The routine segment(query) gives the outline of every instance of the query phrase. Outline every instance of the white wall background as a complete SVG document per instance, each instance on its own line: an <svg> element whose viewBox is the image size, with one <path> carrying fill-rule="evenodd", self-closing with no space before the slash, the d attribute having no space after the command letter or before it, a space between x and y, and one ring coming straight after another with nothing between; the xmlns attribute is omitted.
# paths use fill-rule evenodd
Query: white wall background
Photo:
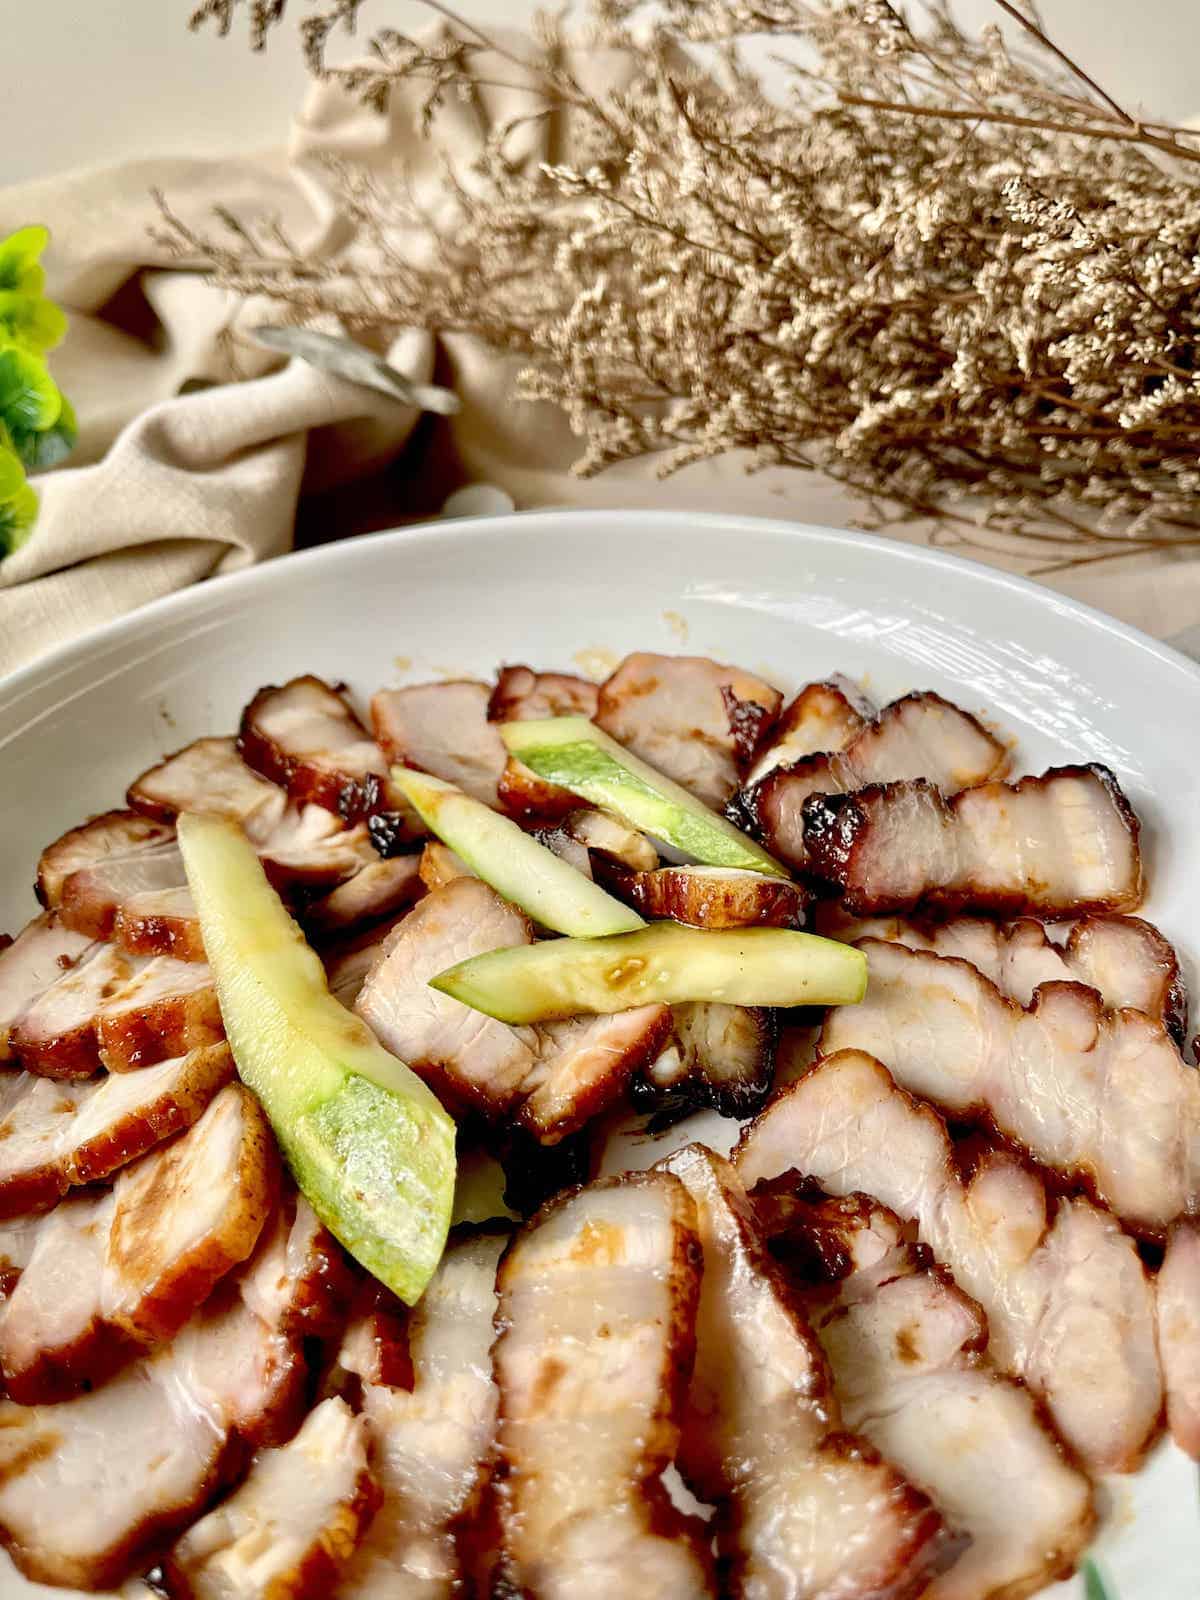
<svg viewBox="0 0 1200 1600"><path fill-rule="evenodd" d="M163 154L219 155L282 144L291 112L304 92L305 74L291 26L275 36L266 54L252 57L242 40L219 41L210 29L197 37L186 30L193 0L0 0L0 92L4 129L0 142L0 184L71 168ZM1152 107L1155 115L1179 120L1200 114L1200 0L1043 0L1043 14L1052 32L1098 79L1135 106ZM495 24L518 25L533 13L539 0L461 0L460 13ZM373 0L364 13L399 27L417 27L427 13L418 0ZM996 10L989 0L958 0L963 18L979 21ZM298 17L307 9L302 0L291 0Z"/></svg>

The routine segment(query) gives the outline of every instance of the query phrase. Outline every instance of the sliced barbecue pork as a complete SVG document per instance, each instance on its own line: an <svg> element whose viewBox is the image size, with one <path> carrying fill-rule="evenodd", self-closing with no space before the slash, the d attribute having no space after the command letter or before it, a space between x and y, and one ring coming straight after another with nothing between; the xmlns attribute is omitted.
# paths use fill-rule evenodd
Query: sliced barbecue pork
<svg viewBox="0 0 1200 1600"><path fill-rule="evenodd" d="M425 890L420 871L421 856L409 855L374 860L329 893L306 907L302 913L306 929L318 940L347 933L390 917L419 898Z"/></svg>
<svg viewBox="0 0 1200 1600"><path fill-rule="evenodd" d="M562 827L567 834L592 852L609 857L635 871L651 871L659 865L658 852L647 836L622 821L599 810L582 808L574 811L563 820Z"/></svg>
<svg viewBox="0 0 1200 1600"><path fill-rule="evenodd" d="M979 1161L969 1183L957 1171L945 1125L934 1111L899 1089L879 1062L857 1051L837 1053L781 1092L742 1136L735 1162L747 1188L789 1172L809 1177L834 1196L863 1191L919 1227L920 1237L989 1317L989 1352L1000 1368L1022 1379L1045 1404L1066 1442L1092 1471L1131 1471L1158 1429L1164 1395L1155 1340L1153 1290L1133 1242L1111 1218L1084 1200L1062 1200L1052 1212L1043 1182L1014 1156L992 1152Z"/></svg>
<svg viewBox="0 0 1200 1600"><path fill-rule="evenodd" d="M573 675L556 673L538 673L523 665L502 666L488 705L489 720L499 723L518 720L532 720L573 715L594 719L598 709L600 689L594 682Z"/></svg>
<svg viewBox="0 0 1200 1600"><path fill-rule="evenodd" d="M854 685L844 678L836 676L826 681L808 684L784 709L746 776L747 786L753 785L777 767L789 765L806 757L842 751L865 729L875 710Z"/></svg>
<svg viewBox="0 0 1200 1600"><path fill-rule="evenodd" d="M633 872L617 863L597 861L595 874L600 881L650 920L669 920L697 927L715 929L751 926L802 927L809 896L800 885L747 870L707 866L670 866L647 872Z"/></svg>
<svg viewBox="0 0 1200 1600"><path fill-rule="evenodd" d="M243 761L234 738L204 738L172 754L137 778L127 791L127 804L140 813L172 823L182 811L222 815L238 822L254 841L264 837L280 822L289 802L286 789L266 780Z"/></svg>
<svg viewBox="0 0 1200 1600"><path fill-rule="evenodd" d="M113 939L121 909L137 897L179 890L186 885L186 876L177 844L173 841L145 846L124 856L114 856L72 873L63 883L59 907L60 915L69 926L96 939Z"/></svg>
<svg viewBox="0 0 1200 1600"><path fill-rule="evenodd" d="M1016 1600L1073 1571L1096 1523L1090 1483L1069 1462L1026 1389L997 1372L984 1353L988 1327L982 1312L920 1248L900 1244L839 1282L800 1279L803 1305L828 1358L844 1418L927 1494L967 1545L949 1570L939 1575L923 1593L924 1600ZM826 1251L819 1204L809 1260L818 1261ZM878 1225L861 1215L859 1225L874 1232Z"/></svg>
<svg viewBox="0 0 1200 1600"><path fill-rule="evenodd" d="M164 1568L173 1595L189 1600L326 1600L338 1583L366 1529L378 1500L378 1490L367 1459L367 1421L353 1414L343 1400L332 1396L313 1409L291 1442L257 1455L245 1480L225 1501L194 1524L172 1550Z"/></svg>
<svg viewBox="0 0 1200 1600"><path fill-rule="evenodd" d="M162 955L145 963L101 1006L95 1018L100 1060L109 1071L131 1071L185 1054L191 1050L223 1040L224 1029L211 973L206 963L181 961Z"/></svg>
<svg viewBox="0 0 1200 1600"><path fill-rule="evenodd" d="M112 1192L68 1199L42 1219L29 1259L11 1295L0 1308L0 1363L9 1396L23 1404L53 1403L102 1382L134 1355L174 1336L223 1275L246 1259L254 1248L275 1196L277 1177L274 1143L256 1101L239 1085L230 1084L187 1133L122 1170Z"/></svg>
<svg viewBox="0 0 1200 1600"><path fill-rule="evenodd" d="M1037 990L1030 1010L1008 999L970 963L868 938L858 944L870 963L868 991L860 1005L830 1009L818 1044L821 1054L856 1048L885 1061L899 1086L932 1101L956 1120L981 1120L1067 1180L1082 1180L1136 1232L1160 1239L1175 1216L1200 1212L1200 1073L1185 1062L1163 1025L1134 1010L1104 1012L1096 991L1075 983L1050 982Z"/></svg>
<svg viewBox="0 0 1200 1600"><path fill-rule="evenodd" d="M257 693L243 712L237 744L238 752L249 767L285 789L295 804L318 804L349 822L356 822L387 805L388 768L381 751L342 693L311 674L295 678L282 686L268 686Z"/></svg>
<svg viewBox="0 0 1200 1600"><path fill-rule="evenodd" d="M780 692L753 674L703 658L638 652L627 656L600 688L595 722L612 737L708 805L719 809L730 797L753 760L757 747L777 716L783 699Z"/></svg>
<svg viewBox="0 0 1200 1600"><path fill-rule="evenodd" d="M81 1079L96 1075L102 1065L116 1071L135 1070L219 1041L225 1035L209 969L202 963L179 962L165 956L150 961L129 955L115 945L94 944L20 1016L10 1035L10 1052L26 1070L48 1077Z"/></svg>
<svg viewBox="0 0 1200 1600"><path fill-rule="evenodd" d="M879 784L848 795L812 796L804 806L805 841L811 870L835 887L852 913L905 912L920 904L1015 914L1029 911L1054 919L1135 910L1143 890L1138 820L1113 775L1104 767L1093 765L1055 768L1010 784L987 783L947 798L925 781Z"/></svg>
<svg viewBox="0 0 1200 1600"><path fill-rule="evenodd" d="M738 1007L715 1002L695 1002L673 1005L669 1041L665 1049L630 1083L634 1104L657 1111L660 1119L677 1117L699 1107L709 1107L727 1117L748 1117L762 1107L773 1085L778 1038L775 1015L770 1009Z"/></svg>
<svg viewBox="0 0 1200 1600"><path fill-rule="evenodd" d="M920 779L945 792L964 790L1002 774L1009 756L1004 746L971 715L931 692L911 694L888 705L841 750L814 754L776 768L741 792L731 809L736 821L745 822L776 856L798 868L809 868L812 844L806 834L805 805L811 796L847 794L868 785Z"/></svg>
<svg viewBox="0 0 1200 1600"><path fill-rule="evenodd" d="M1036 989L1046 982L1078 982L1096 989L1108 1011L1129 1007L1163 1022L1177 1042L1183 1042L1187 1021L1187 998L1176 951L1158 930L1140 918L1125 916L1092 916L1074 923L1064 941L1056 944L1043 924L1028 917L1005 923L982 917L958 916L944 922L893 917L852 918L831 902L824 902L817 919L817 932L851 943L864 938L880 939L969 961L1003 993L1023 1006L1030 1006Z"/></svg>
<svg viewBox="0 0 1200 1600"><path fill-rule="evenodd" d="M131 954L148 956L161 955L185 962L204 962L206 957L197 911L189 888L183 883L179 887L135 893L121 904L114 920L112 936L114 943Z"/></svg>
<svg viewBox="0 0 1200 1600"><path fill-rule="evenodd" d="M1192 1221L1177 1224L1172 1232L1156 1284L1159 1345L1167 1393L1168 1423L1177 1445L1200 1462L1200 1223Z"/></svg>
<svg viewBox="0 0 1200 1600"><path fill-rule="evenodd" d="M42 1582L89 1588L111 1587L148 1564L153 1552L189 1523L239 1471L252 1448L281 1444L292 1435L304 1410L306 1372L302 1343L316 1304L329 1298L331 1243L313 1225L303 1201L281 1209L246 1266L217 1291L170 1345L163 1346L93 1393L53 1406L0 1405L0 1533L23 1573Z"/></svg>
<svg viewBox="0 0 1200 1600"><path fill-rule="evenodd" d="M255 846L268 878L285 899L299 893L311 893L334 888L378 860L367 826L361 823L347 829L329 812L317 805L288 808L280 822Z"/></svg>
<svg viewBox="0 0 1200 1600"><path fill-rule="evenodd" d="M475 1109L494 1119L510 1114L544 1142L555 1143L619 1098L632 1074L652 1060L665 1043L671 1024L669 1007L651 1004L607 1017L584 1017L527 1028L512 1028L430 988L427 980L466 957L533 941L529 921L477 878L457 878L424 898L390 935L354 1006L384 1045L424 1077L447 1103L462 1110Z"/></svg>
<svg viewBox="0 0 1200 1600"><path fill-rule="evenodd" d="M91 950L92 940L66 927L55 915L43 914L29 923L13 942L0 951L0 1062L7 1062L12 1057L11 1034L14 1026L31 1005Z"/></svg>
<svg viewBox="0 0 1200 1600"><path fill-rule="evenodd" d="M135 971L134 959L108 944L94 944L23 1012L9 1034L9 1053L27 1070L49 1078L81 1080L95 1076L101 1068L96 1025L97 1015L108 1000L125 986Z"/></svg>
<svg viewBox="0 0 1200 1600"><path fill-rule="evenodd" d="M191 1126L234 1074L232 1056L225 1044L197 1049L186 1056L132 1073L111 1075L90 1083L62 1083L23 1074L7 1075L0 1090L0 1217L12 1217L50 1207L73 1186L99 1182L162 1141Z"/></svg>
<svg viewBox="0 0 1200 1600"><path fill-rule="evenodd" d="M383 1497L378 1512L338 1591L347 1600L447 1600L463 1591L463 1575L455 1534L474 1511L490 1469L498 1398L489 1360L496 1303L496 1269L506 1238L480 1235L451 1243L432 1282L406 1324L408 1375L393 1371L399 1364L388 1343L396 1335L385 1331L383 1348L352 1328L339 1361L362 1380L362 1411L373 1445L373 1459Z"/></svg>
<svg viewBox="0 0 1200 1600"><path fill-rule="evenodd" d="M494 1371L500 1394L498 1499L502 1534L502 1581L530 1600L690 1599L714 1594L703 1524L674 1510L660 1477L675 1455L694 1351L694 1322L700 1287L700 1253L693 1202L676 1178L661 1172L599 1183L551 1202L521 1231L500 1264Z"/></svg>
<svg viewBox="0 0 1200 1600"><path fill-rule="evenodd" d="M810 1328L766 1252L740 1181L729 1164L700 1145L690 1145L664 1164L685 1185L695 1202L703 1254L703 1273L697 1323L695 1364L683 1424L679 1465L700 1496L719 1507L715 1533L727 1591L731 1596L897 1597L923 1593L931 1575L955 1557L956 1545L930 1501L862 1440L842 1432L828 1368Z"/></svg>
<svg viewBox="0 0 1200 1600"><path fill-rule="evenodd" d="M467 680L419 685L376 693L371 705L375 735L388 760L408 765L458 785L473 797L495 807L498 802L497 785L508 756L496 727L488 721L489 687L484 683Z"/></svg>
<svg viewBox="0 0 1200 1600"><path fill-rule="evenodd" d="M55 910L61 902L64 884L74 874L172 841L173 828L131 811L111 811L67 832L44 850L39 858L36 885L38 897L45 907Z"/></svg>

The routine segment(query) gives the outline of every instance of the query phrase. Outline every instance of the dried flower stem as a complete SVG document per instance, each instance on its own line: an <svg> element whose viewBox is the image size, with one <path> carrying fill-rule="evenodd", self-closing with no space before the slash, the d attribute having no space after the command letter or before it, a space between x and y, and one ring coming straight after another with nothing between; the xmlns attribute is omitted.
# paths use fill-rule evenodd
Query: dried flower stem
<svg viewBox="0 0 1200 1600"><path fill-rule="evenodd" d="M356 237L336 260L305 260L268 226L226 217L217 236L164 212L165 235L233 290L272 297L295 323L333 314L353 332L421 324L473 332L526 358L522 392L560 405L584 441L579 473L652 451L664 474L732 450L754 470L774 464L824 472L859 495L870 518L936 517L939 540L1035 550L1042 571L1154 550L1200 546L1200 135L1135 117L1048 37L1031 6L995 0L1030 54L1016 54L995 27L969 37L937 0L912 25L886 0L665 0L653 18L643 0L592 0L591 39L629 60L622 86L596 94L569 70L564 23L543 17L528 53L427 0L447 27L439 39L414 40L381 28L361 64L329 65L325 44L371 0L320 0L301 24L311 68L382 110L393 97L435 135L443 106L488 87L514 100L512 120L482 131L479 154L446 182L457 213L435 227L398 182L346 165L330 176ZM810 65L784 64L791 106L770 100L738 54L750 36L806 45ZM512 131L534 124L572 151L572 164L536 166L508 155ZM253 44L285 20L287 0L248 0ZM229 29L240 0L208 0L196 17ZM428 265L414 264L412 229L425 234Z"/></svg>

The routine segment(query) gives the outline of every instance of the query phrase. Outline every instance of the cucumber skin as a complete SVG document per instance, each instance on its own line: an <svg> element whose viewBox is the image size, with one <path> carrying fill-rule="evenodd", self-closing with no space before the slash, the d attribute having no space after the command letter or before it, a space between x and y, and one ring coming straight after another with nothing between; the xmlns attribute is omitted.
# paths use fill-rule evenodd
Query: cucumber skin
<svg viewBox="0 0 1200 1600"><path fill-rule="evenodd" d="M791 877L787 870L756 843L665 776L659 775L583 718L561 718L502 724L500 731L507 747L540 777L569 790L694 857L703 864L745 869L773 876Z"/></svg>
<svg viewBox="0 0 1200 1600"><path fill-rule="evenodd" d="M656 1001L672 1004L694 1001L772 1007L858 1003L867 990L867 962L863 953L838 942L791 930L759 928L706 931L658 922L638 933L593 940L565 940L491 952L468 959L429 980L432 987L490 1016L516 1026L581 1014L609 1014Z"/></svg>

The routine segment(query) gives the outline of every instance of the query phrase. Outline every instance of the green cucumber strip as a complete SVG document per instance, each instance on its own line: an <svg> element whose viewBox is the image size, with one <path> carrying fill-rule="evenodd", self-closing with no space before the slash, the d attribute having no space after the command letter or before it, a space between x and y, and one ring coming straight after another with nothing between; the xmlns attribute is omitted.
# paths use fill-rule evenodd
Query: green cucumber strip
<svg viewBox="0 0 1200 1600"><path fill-rule="evenodd" d="M644 919L523 830L516 823L447 782L412 769L393 767L392 780L414 807L426 825L485 882L544 927L575 937L597 937L631 931L645 926Z"/></svg>
<svg viewBox="0 0 1200 1600"><path fill-rule="evenodd" d="M262 1104L295 1180L321 1220L366 1269L411 1305L419 1298L440 1260L448 1230L455 1185L455 1125L426 1084L380 1045L366 1025L329 995L322 966L266 878L254 850L235 823L211 816L183 815L178 822L179 841L238 1074Z"/></svg>
<svg viewBox="0 0 1200 1600"><path fill-rule="evenodd" d="M744 1006L785 1007L858 1003L867 989L867 962L863 953L844 944L801 932L768 928L702 930L671 923L656 923L636 933L595 940L555 940L518 948L498 950L466 960L431 979L432 987L509 1024L524 1024L583 1014L613 1013L648 1003L716 1002Z"/></svg>
<svg viewBox="0 0 1200 1600"><path fill-rule="evenodd" d="M508 750L542 778L567 789L675 847L703 864L745 869L788 879L789 871L740 830L630 752L587 719L579 716L512 722L500 725L499 731Z"/></svg>

